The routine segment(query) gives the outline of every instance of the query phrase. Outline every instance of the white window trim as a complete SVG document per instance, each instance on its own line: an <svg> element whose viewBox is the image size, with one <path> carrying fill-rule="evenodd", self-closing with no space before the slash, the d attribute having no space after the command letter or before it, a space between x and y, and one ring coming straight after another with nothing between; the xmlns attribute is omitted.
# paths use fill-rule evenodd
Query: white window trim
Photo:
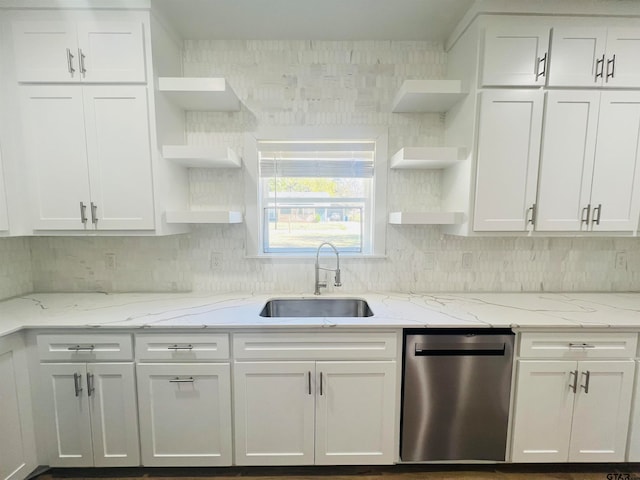
<svg viewBox="0 0 640 480"><path fill-rule="evenodd" d="M361 258L384 257L386 250L387 200L388 152L388 129L384 127L369 127L348 126L344 127L264 127L255 132L246 133L244 137L245 198L246 256L250 258L292 258L298 255L263 253L261 248L262 242L261 235L258 190L259 177L257 141L276 140L307 141L338 140L342 141L355 140L374 140L376 144L373 209L373 251L365 254L358 253L350 254L345 252L344 256Z"/></svg>

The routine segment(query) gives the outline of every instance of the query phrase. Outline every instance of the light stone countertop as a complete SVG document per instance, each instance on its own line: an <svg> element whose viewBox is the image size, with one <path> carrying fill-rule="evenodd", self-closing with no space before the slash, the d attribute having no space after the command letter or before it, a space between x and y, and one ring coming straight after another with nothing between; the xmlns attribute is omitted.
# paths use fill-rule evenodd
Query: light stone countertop
<svg viewBox="0 0 640 480"><path fill-rule="evenodd" d="M446 328L472 327L553 328L609 328L640 329L640 293L454 293L422 294L370 293L343 295L324 295L320 298L364 298L375 315L362 318L297 317L283 318L265 318L258 316L266 301L272 298L302 298L300 295L161 293L55 293L33 294L17 297L0 302L0 336L15 332L23 328L178 328L324 328L339 327L404 328L409 327Z"/></svg>

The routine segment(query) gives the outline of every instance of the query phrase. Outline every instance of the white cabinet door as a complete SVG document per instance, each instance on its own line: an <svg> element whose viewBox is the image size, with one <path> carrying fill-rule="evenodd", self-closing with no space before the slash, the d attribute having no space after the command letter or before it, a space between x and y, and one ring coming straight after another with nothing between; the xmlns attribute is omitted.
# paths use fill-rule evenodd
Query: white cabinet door
<svg viewBox="0 0 640 480"><path fill-rule="evenodd" d="M137 372L142 462L144 466L228 466L232 463L230 367L228 363L186 364L137 364Z"/></svg>
<svg viewBox="0 0 640 480"><path fill-rule="evenodd" d="M140 465L137 407L135 390L134 363L98 363L87 365L87 382L86 389L90 407L94 458L95 467L136 466Z"/></svg>
<svg viewBox="0 0 640 480"><path fill-rule="evenodd" d="M625 458L635 366L633 360L627 361L578 361L579 379L574 409L569 456L569 462L623 462Z"/></svg>
<svg viewBox="0 0 640 480"><path fill-rule="evenodd" d="M240 465L310 465L314 463L314 413L316 390L315 381L315 362L239 362L234 364L235 464Z"/></svg>
<svg viewBox="0 0 640 480"><path fill-rule="evenodd" d="M7 204L6 191L2 159L2 149L0 144L0 231L5 231L9 230L9 226Z"/></svg>
<svg viewBox="0 0 640 480"><path fill-rule="evenodd" d="M513 90L515 91L485 91L481 95L474 222L474 231L525 231L529 225L535 200L538 169L543 105L543 93L538 91Z"/></svg>
<svg viewBox="0 0 640 480"><path fill-rule="evenodd" d="M588 206L590 202L591 183L595 153L600 93L595 91L551 91L547 93L537 200L536 231L577 231L588 228L587 215L590 211Z"/></svg>
<svg viewBox="0 0 640 480"><path fill-rule="evenodd" d="M328 465L349 464L392 464L394 460L395 392L395 362L317 362L317 390L315 463Z"/></svg>
<svg viewBox="0 0 640 480"><path fill-rule="evenodd" d="M607 36L607 47L606 62L604 72L604 76L605 86L621 88L622 87L636 87L640 86L640 29L622 28L609 28Z"/></svg>
<svg viewBox="0 0 640 480"><path fill-rule="evenodd" d="M549 39L549 27L513 30L487 29L485 35L483 70L481 85L486 86L521 86L544 85L546 80Z"/></svg>
<svg viewBox="0 0 640 480"><path fill-rule="evenodd" d="M144 58L143 25L139 22L91 21L93 22L78 22L77 26L79 65L79 69L83 82L125 82L130 83L146 81Z"/></svg>
<svg viewBox="0 0 640 480"><path fill-rule="evenodd" d="M90 200L82 92L80 88L69 86L26 86L21 88L21 109L25 154L28 167L33 208L33 227L37 230L81 230L86 228L86 222L82 223L82 202L88 215Z"/></svg>
<svg viewBox="0 0 640 480"><path fill-rule="evenodd" d="M80 73L78 59L75 24L70 22L56 21L20 21L13 23L13 36L16 67L16 74L18 82L41 82L45 83L62 82L80 82Z"/></svg>
<svg viewBox="0 0 640 480"><path fill-rule="evenodd" d="M513 420L512 447L512 462L566 462L568 458L571 431L574 394L571 387L575 380L576 362L562 361L538 361L520 360L517 365L518 377Z"/></svg>
<svg viewBox="0 0 640 480"><path fill-rule="evenodd" d="M89 216L98 230L138 230L154 228L154 214L148 114L147 108L146 87L107 87L89 86L83 88L85 119L91 200L93 211Z"/></svg>
<svg viewBox="0 0 640 480"><path fill-rule="evenodd" d="M93 458L90 416L86 385L86 366L82 364L44 364L40 365L42 376L42 390L45 403L49 410L47 416L48 423L46 432L49 458L48 464L57 467L67 467L94 466Z"/></svg>
<svg viewBox="0 0 640 480"><path fill-rule="evenodd" d="M601 100L598 132L591 198L591 204L593 209L592 226L593 231L634 231L637 227L640 210L640 142L640 92L603 92Z"/></svg>
<svg viewBox="0 0 640 480"><path fill-rule="evenodd" d="M633 400L631 420L629 426L630 429L627 456L626 461L631 462L640 462L640 383L637 378L636 379L633 396ZM640 362L636 361L636 377L640 374Z"/></svg>
<svg viewBox="0 0 640 480"><path fill-rule="evenodd" d="M606 56L605 52L607 36L607 28L567 28L554 28L552 34L548 86L583 86L590 87L601 85L606 74Z"/></svg>
<svg viewBox="0 0 640 480"><path fill-rule="evenodd" d="M17 480L25 478L38 464L36 457L35 442L31 409L31 398L27 363L22 340L17 335L11 336L6 336L0 339L0 433L0 479L9 480Z"/></svg>

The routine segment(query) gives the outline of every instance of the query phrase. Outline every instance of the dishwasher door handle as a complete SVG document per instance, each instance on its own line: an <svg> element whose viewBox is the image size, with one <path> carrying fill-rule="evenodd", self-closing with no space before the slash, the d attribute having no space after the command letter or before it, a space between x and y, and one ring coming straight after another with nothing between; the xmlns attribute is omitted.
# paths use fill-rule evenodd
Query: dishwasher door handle
<svg viewBox="0 0 640 480"><path fill-rule="evenodd" d="M479 356L504 355L505 351L505 342L497 343L468 343L448 344L444 343L440 344L415 344L414 356Z"/></svg>

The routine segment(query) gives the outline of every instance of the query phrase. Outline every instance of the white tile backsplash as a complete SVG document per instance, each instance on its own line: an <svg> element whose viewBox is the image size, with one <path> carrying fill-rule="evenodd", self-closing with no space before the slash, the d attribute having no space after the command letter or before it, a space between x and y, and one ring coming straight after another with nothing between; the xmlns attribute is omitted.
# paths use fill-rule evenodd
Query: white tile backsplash
<svg viewBox="0 0 640 480"><path fill-rule="evenodd" d="M185 76L225 76L244 104L240 112L187 112L187 143L230 146L242 155L243 134L261 126L314 125L348 126L361 124L389 127L389 155L404 146L440 146L444 140L444 122L440 114L390 114L392 98L405 79L437 79L446 76L446 56L440 44L417 42L217 41L186 41L184 59ZM169 291L313 293L313 260L263 260L244 258L245 225L196 227L191 234L166 237L37 237L27 240L0 240L0 259L4 259L0 279L0 297L28 292L32 284L35 291ZM640 290L640 238L466 238L442 235L438 226L387 226L387 259L343 259L342 292L383 291L617 291ZM440 172L436 171L394 171L389 172L388 210L440 208ZM192 209L223 205L239 208L244 200L242 171L192 169L190 173ZM222 253L221 268L211 269L211 253ZM626 252L626 264L620 268L615 267L616 252ZM109 267L105 254L115 254L115 268Z"/></svg>

